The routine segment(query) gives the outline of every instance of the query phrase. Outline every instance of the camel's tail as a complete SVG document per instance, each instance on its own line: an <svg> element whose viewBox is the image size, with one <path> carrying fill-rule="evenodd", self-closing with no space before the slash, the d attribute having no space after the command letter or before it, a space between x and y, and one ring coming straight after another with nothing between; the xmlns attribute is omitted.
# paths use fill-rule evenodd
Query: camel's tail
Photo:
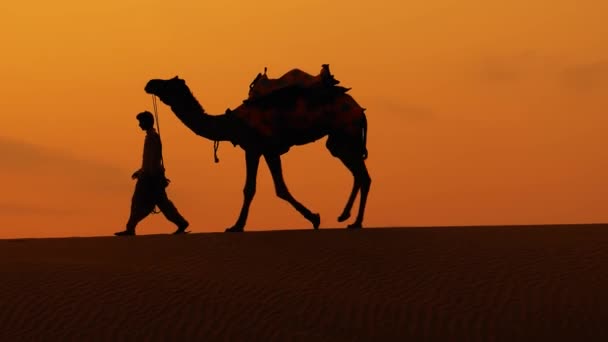
<svg viewBox="0 0 608 342"><path fill-rule="evenodd" d="M362 137L361 135L362 141L362 158L363 160L367 159L368 156L368 152L366 147L367 133L367 121L365 113L365 109L363 109L363 113L361 125L361 129Z"/></svg>

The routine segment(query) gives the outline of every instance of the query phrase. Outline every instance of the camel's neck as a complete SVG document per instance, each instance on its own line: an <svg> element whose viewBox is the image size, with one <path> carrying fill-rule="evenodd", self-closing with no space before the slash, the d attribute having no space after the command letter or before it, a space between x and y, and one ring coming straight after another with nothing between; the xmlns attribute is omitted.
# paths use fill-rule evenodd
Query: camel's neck
<svg viewBox="0 0 608 342"><path fill-rule="evenodd" d="M177 101L170 105L173 112L188 128L198 135L213 141L218 141L233 140L233 133L227 115L208 115L200 104L192 94L185 94Z"/></svg>

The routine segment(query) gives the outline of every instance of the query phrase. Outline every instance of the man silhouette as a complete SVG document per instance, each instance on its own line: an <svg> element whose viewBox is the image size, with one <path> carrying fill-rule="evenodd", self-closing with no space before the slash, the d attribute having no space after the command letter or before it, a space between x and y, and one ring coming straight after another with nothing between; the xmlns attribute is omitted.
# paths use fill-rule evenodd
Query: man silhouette
<svg viewBox="0 0 608 342"><path fill-rule="evenodd" d="M177 225L177 229L173 234L180 234L184 233L189 224L178 211L172 202L168 199L165 188L168 186L168 181L165 177L165 172L162 160L162 145L159 135L154 128L154 116L149 111L145 111L138 114L136 117L139 122L139 127L146 132L143 153L142 167L133 173L132 179L137 179L134 193L132 197L130 216L126 225L126 230L114 233L117 236L128 236L135 235L135 229L136 225L153 211L156 205L166 218L173 223Z"/></svg>

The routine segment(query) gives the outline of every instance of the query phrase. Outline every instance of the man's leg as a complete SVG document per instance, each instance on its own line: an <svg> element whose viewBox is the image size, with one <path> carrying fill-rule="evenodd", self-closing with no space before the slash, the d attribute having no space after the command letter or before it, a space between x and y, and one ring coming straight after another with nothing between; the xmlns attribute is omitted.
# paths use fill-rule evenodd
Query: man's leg
<svg viewBox="0 0 608 342"><path fill-rule="evenodd" d="M158 207L165 217L171 222L177 225L177 229L174 234L184 233L189 224L187 220L181 215L175 206L172 201L169 200L164 187L159 193L158 201L156 203Z"/></svg>
<svg viewBox="0 0 608 342"><path fill-rule="evenodd" d="M155 203L154 202L153 194L148 185L144 181L138 180L136 184L134 193L132 197L130 215L126 225L126 229L125 231L114 233L118 236L127 235L135 235L135 229L138 223L146 217L153 211Z"/></svg>

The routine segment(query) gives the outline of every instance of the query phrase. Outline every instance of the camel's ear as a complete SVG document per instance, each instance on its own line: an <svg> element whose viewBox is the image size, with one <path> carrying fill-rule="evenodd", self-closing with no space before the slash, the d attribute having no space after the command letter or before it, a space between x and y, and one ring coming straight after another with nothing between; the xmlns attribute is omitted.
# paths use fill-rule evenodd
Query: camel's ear
<svg viewBox="0 0 608 342"><path fill-rule="evenodd" d="M173 77L173 80L175 80L179 79L177 75Z"/></svg>

